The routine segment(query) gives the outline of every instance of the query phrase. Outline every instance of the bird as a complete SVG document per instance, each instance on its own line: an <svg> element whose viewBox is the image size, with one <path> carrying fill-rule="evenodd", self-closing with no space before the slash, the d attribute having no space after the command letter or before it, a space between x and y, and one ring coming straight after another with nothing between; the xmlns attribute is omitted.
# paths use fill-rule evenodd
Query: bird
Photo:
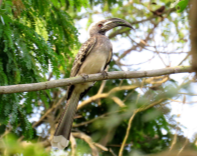
<svg viewBox="0 0 197 156"><path fill-rule="evenodd" d="M81 76L85 78L88 74L103 73L103 75L108 74L104 71L109 64L111 60L112 56L112 45L109 39L105 34L108 31L116 27L121 26L128 27L133 29L132 25L128 22L122 19L118 18L108 18L110 19L105 19L98 22L95 22L91 24L88 30L89 38L80 48L78 53L75 58L71 71L70 77ZM73 120L77 109L78 103L82 98L94 84L96 82L86 82L79 84L75 84L68 87L67 92L67 102L64 110L60 118L59 123L57 127L54 135L51 141L51 145L59 149L63 149L69 145L69 139L72 127Z"/></svg>

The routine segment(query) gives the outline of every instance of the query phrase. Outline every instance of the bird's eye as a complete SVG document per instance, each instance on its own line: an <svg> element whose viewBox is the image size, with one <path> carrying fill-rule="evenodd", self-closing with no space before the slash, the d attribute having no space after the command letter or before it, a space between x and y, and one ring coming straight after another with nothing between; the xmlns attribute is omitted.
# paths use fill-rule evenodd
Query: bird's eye
<svg viewBox="0 0 197 156"><path fill-rule="evenodd" d="M103 25L102 24L98 24L98 27L102 27Z"/></svg>

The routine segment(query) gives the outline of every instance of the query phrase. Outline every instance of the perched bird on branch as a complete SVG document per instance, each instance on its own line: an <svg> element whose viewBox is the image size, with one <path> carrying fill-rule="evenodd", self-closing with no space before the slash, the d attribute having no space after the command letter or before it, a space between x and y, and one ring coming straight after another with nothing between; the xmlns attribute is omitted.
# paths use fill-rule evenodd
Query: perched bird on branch
<svg viewBox="0 0 197 156"><path fill-rule="evenodd" d="M91 25L88 31L90 38L83 44L78 53L76 57L72 68L70 77L80 76L84 77L89 74L100 73L106 74L104 70L105 70L107 66L110 62L112 57L112 46L109 40L105 35L107 31L114 28L118 26L123 26L131 28L133 27L130 24L124 20L117 18L112 18L104 20L91 24ZM86 83L76 84L68 87L67 94L67 101L65 109L63 113L60 118L59 124L57 128L53 138L51 142L52 146L61 149L63 149L68 146L70 134L72 126L73 120L77 107L79 101L85 94L94 84L94 82L88 82Z"/></svg>

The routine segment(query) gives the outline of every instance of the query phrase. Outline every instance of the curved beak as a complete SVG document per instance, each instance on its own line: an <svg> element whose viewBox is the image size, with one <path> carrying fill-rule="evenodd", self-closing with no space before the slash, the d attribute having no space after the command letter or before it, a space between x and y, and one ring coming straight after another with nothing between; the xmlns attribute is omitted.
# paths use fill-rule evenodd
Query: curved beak
<svg viewBox="0 0 197 156"><path fill-rule="evenodd" d="M123 26L128 27L132 29L133 29L133 28L130 23L129 23L126 21L122 19L116 18L112 18L105 20L105 22L103 24L103 28L102 26L101 31L104 31L105 32L111 29L119 26Z"/></svg>

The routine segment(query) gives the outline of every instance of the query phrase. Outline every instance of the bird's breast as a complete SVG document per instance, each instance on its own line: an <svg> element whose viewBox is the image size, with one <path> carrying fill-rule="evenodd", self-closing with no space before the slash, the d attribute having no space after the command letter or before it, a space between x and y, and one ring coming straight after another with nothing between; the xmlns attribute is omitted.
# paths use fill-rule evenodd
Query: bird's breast
<svg viewBox="0 0 197 156"><path fill-rule="evenodd" d="M92 52L86 59L82 65L80 69L78 74L92 74L101 72L104 68L107 60L107 55L98 53L99 52L95 52L93 56Z"/></svg>
<svg viewBox="0 0 197 156"><path fill-rule="evenodd" d="M78 74L91 74L98 73L104 70L104 68L108 61L111 57L112 47L111 49L111 44L108 40L106 41L107 40L100 42L99 41L91 51L83 63L80 69Z"/></svg>

